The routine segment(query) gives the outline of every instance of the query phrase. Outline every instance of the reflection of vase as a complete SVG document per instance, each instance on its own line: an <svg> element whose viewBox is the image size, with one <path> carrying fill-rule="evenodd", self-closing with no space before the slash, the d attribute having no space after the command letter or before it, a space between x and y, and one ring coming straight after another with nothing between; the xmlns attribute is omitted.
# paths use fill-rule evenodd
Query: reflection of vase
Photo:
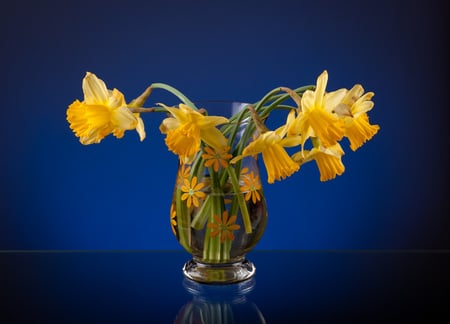
<svg viewBox="0 0 450 324"><path fill-rule="evenodd" d="M215 283L229 283L242 281L251 277L255 271L254 265L245 258L246 253L254 247L263 235L267 220L266 203L261 185L259 169L256 158L247 157L233 164L228 163L226 159L218 160L216 165L207 163L209 157L215 157L214 153L205 145L192 161L180 161L171 209L171 223L179 243L194 257L184 265L183 272L189 278L198 282ZM238 154L253 137L254 127L247 127L249 119L248 115L243 115L235 132L221 129L229 141L228 159ZM228 117L244 109L245 104L229 102L208 102L204 107L210 116L218 115Z"/></svg>
<svg viewBox="0 0 450 324"><path fill-rule="evenodd" d="M255 284L254 277L252 279L232 285L204 285L185 279L182 284L188 292L193 296L192 300L184 305L175 318L174 324L183 323L197 323L201 324L206 323L222 324L227 323L265 323L265 319L255 303L251 302L247 296L254 288Z"/></svg>

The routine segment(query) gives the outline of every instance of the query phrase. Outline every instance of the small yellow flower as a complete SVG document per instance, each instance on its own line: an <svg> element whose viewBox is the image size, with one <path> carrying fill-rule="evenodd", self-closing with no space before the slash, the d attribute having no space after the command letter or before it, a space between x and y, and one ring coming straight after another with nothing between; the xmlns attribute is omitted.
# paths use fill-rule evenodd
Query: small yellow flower
<svg viewBox="0 0 450 324"><path fill-rule="evenodd" d="M191 159L200 149L201 141L216 149L221 149L227 145L227 140L223 134L215 127L221 124L228 122L227 118L219 116L205 116L184 104L180 104L179 108L169 107L162 105L173 117L169 117L163 120L159 130L163 133L167 135L165 141L168 149L179 156L184 159Z"/></svg>
<svg viewBox="0 0 450 324"><path fill-rule="evenodd" d="M233 156L229 153L230 147L228 146L225 147L219 150L209 147L205 147L205 149L206 153L202 155L202 158L206 160L204 165L207 167L213 166L214 171L218 173L219 167L219 163L222 167L226 168L228 166L228 162L232 157Z"/></svg>
<svg viewBox="0 0 450 324"><path fill-rule="evenodd" d="M319 170L320 174L320 181L327 181L333 179L338 175L342 175L345 170L345 168L341 160L341 158L344 152L339 144L334 144L336 145L326 148L322 146L316 147L309 151L306 150L295 154L291 157L295 160L300 164L302 164L312 160L315 160Z"/></svg>
<svg viewBox="0 0 450 324"><path fill-rule="evenodd" d="M196 207L200 206L199 205L199 198L201 199L205 198L206 194L200 190L204 187L204 183L197 183L198 179L195 175L190 182L186 179L184 180L184 184L185 185L181 186L181 191L184 192L181 197L181 200L185 201L186 199L188 208L190 208L192 204Z"/></svg>
<svg viewBox="0 0 450 324"><path fill-rule="evenodd" d="M176 216L176 211L175 206L176 205L172 204L170 210L171 228L173 232L174 235L176 235L175 226L177 225Z"/></svg>
<svg viewBox="0 0 450 324"><path fill-rule="evenodd" d="M241 173L241 178L243 183L240 187L241 192L246 194L245 195L245 200L249 202L250 198L255 205L256 201L260 201L261 197L259 191L262 187L258 175L255 176L254 172L252 170L249 174L247 168L244 168Z"/></svg>
<svg viewBox="0 0 450 324"><path fill-rule="evenodd" d="M214 215L214 223L209 222L207 227L211 230L211 237L216 237L219 235L221 243L225 243L225 240L234 241L234 236L233 231L238 230L241 226L235 223L238 216L234 215L228 218L228 212L226 209L222 214L222 219L218 215Z"/></svg>
<svg viewBox="0 0 450 324"><path fill-rule="evenodd" d="M104 82L93 73L87 72L83 80L82 85L84 96L84 101L75 100L67 109L67 120L76 136L79 137L81 143L86 145L96 143L100 143L102 139L111 134L118 138L123 138L125 130L137 129L142 141L145 136L142 120L128 109L123 95L118 89L108 90Z"/></svg>

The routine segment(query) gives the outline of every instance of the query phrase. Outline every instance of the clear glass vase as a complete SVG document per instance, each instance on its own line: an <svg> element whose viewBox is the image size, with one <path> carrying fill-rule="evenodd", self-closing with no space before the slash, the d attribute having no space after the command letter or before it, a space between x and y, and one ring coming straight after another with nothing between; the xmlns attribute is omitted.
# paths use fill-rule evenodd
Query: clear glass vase
<svg viewBox="0 0 450 324"><path fill-rule="evenodd" d="M214 163L215 155L203 145L201 150L192 161L180 161L176 181L170 213L172 228L179 242L193 257L183 266L183 272L186 277L195 281L205 283L231 283L238 282L251 278L255 272L255 266L246 258L246 254L256 245L263 235L267 220L267 209L261 182L259 168L255 157L247 157L235 163L219 159ZM230 145L228 157L235 156L253 137L254 128L247 127L250 120L249 114L243 114L239 120L239 126L232 131L222 130L229 140ZM208 115L229 117L245 109L246 104L233 102L205 102L201 107L207 110Z"/></svg>

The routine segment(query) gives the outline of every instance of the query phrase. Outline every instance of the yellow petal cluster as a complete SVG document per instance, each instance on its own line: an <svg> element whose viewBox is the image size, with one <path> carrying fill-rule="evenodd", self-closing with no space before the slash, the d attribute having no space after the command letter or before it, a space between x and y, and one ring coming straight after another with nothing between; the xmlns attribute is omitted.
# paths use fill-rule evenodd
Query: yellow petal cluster
<svg viewBox="0 0 450 324"><path fill-rule="evenodd" d="M161 104L172 116L163 120L159 130L163 133L167 135L165 141L169 150L178 155L183 159L191 159L200 149L201 141L218 151L222 151L227 145L227 140L223 134L215 127L228 122L227 118L219 116L206 116L184 104L180 104L179 108L171 107Z"/></svg>
<svg viewBox="0 0 450 324"><path fill-rule="evenodd" d="M326 70L317 77L316 86L294 91L285 87L275 88L275 94L280 98L279 92L286 92L293 100L295 106L281 105L289 110L286 122L275 130L268 130L263 121L270 113L267 103L264 99L257 104L247 106L249 115L252 121L251 126L256 128L257 137L244 146L244 142L235 145L224 134L229 135L232 128L238 124L233 116L230 120L221 116L210 116L197 109L194 104L177 90L167 85L153 83L137 98L127 104L123 94L117 89L109 90L104 82L93 73L87 72L82 83L84 101L76 100L67 108L67 119L71 128L82 144L100 143L109 134L122 139L126 130L136 129L142 141L145 137L144 122L140 116L141 112L165 112L170 115L163 120L159 128L161 132L166 135L165 142L169 150L178 155L182 164L187 166L177 181L182 186L183 198L189 206L193 205L197 207L204 194L199 190L204 186L195 175L190 183L190 166L196 157L202 160L202 165L217 173L229 168L229 163L233 164L245 157L261 155L268 177L268 183L283 179L298 171L301 165L310 161L315 161L319 170L321 181L327 181L346 171L342 161L344 151L339 143L345 136L349 141L351 150L355 151L378 133L380 127L369 123L368 112L374 107L373 92L365 92L363 87L358 83L349 90L344 88L329 92L325 90L328 82L328 74ZM161 103L159 107L145 108L141 107L154 88L160 88L168 90L179 97L183 103L172 108ZM243 188L246 193L245 200L259 201L259 179L247 175ZM290 153L288 148L294 148L295 154ZM227 124L219 130L218 125Z"/></svg>
<svg viewBox="0 0 450 324"><path fill-rule="evenodd" d="M374 95L374 92L368 92L364 94L364 88L358 84L351 88L341 102L351 111L351 116L344 116L345 126L345 136L350 140L350 148L355 151L374 136L378 131L380 127L377 125L370 125L369 118L367 112L373 108L374 104L372 100L371 100Z"/></svg>
<svg viewBox="0 0 450 324"><path fill-rule="evenodd" d="M281 180L291 175L295 172L299 170L300 165L293 161L286 151L284 147L288 146L282 136L276 131L267 131L259 136L244 149L241 155L233 159L231 162L234 163L247 156L254 156L261 153L268 176L268 183L272 183L276 180Z"/></svg>
<svg viewBox="0 0 450 324"><path fill-rule="evenodd" d="M354 152L379 131L379 125L370 125L367 113L373 108L374 104L370 99L374 96L373 92L364 93L363 87L357 84L349 90L341 89L326 93L326 87L328 80L328 74L325 70L318 78L315 91L307 90L301 98L293 97L296 103L300 102L297 109L290 111L286 124L288 135L296 135L302 138L301 150L291 157L300 164L315 160L319 169L321 181L330 180L343 173L345 169L341 159L344 152L338 142L347 137L350 143L350 147ZM304 150L305 142L310 138L313 147L310 151Z"/></svg>
<svg viewBox="0 0 450 324"><path fill-rule="evenodd" d="M313 149L309 151L300 152L293 155L292 158L297 161L301 164L309 161L314 160L316 163L320 173L320 181L326 181L334 179L338 175L342 175L345 170L345 167L342 162L341 158L344 152L340 144L336 144L332 146L327 148L321 146Z"/></svg>
<svg viewBox="0 0 450 324"><path fill-rule="evenodd" d="M145 137L145 133L142 120L128 109L123 95L118 89L108 90L104 82L93 73L87 72L83 80L82 85L84 96L84 101L75 100L67 109L67 119L71 128L82 144L86 145L96 143L100 143L107 135L112 134L118 138L123 138L125 130L137 129L142 141Z"/></svg>
<svg viewBox="0 0 450 324"><path fill-rule="evenodd" d="M328 93L325 93L326 86L328 81L328 73L325 71L318 77L315 91L309 90L304 93L301 99L301 105L299 114L290 126L289 133L303 134L303 140L306 141L308 137L305 134L319 138L323 145L328 146L334 145L344 136L345 130L345 126L344 121L335 114L332 113L334 106L335 108L345 95L345 91L341 90Z"/></svg>

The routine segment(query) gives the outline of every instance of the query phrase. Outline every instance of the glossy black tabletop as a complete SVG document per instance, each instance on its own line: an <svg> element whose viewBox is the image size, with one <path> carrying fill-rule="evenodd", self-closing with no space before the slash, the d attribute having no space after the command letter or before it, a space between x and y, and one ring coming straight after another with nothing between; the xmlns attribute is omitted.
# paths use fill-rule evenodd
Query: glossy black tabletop
<svg viewBox="0 0 450 324"><path fill-rule="evenodd" d="M365 322L376 321L396 322L406 319L421 319L424 323L443 322L450 319L450 251L254 251L247 256L257 266L256 274L253 279L237 284L223 286L198 284L184 278L181 270L183 263L189 259L189 254L179 251L5 251L0 253L0 285L1 303L0 322L8 323L29 320L36 322L100 322L197 323L301 323L315 321L337 322L353 320Z"/></svg>

